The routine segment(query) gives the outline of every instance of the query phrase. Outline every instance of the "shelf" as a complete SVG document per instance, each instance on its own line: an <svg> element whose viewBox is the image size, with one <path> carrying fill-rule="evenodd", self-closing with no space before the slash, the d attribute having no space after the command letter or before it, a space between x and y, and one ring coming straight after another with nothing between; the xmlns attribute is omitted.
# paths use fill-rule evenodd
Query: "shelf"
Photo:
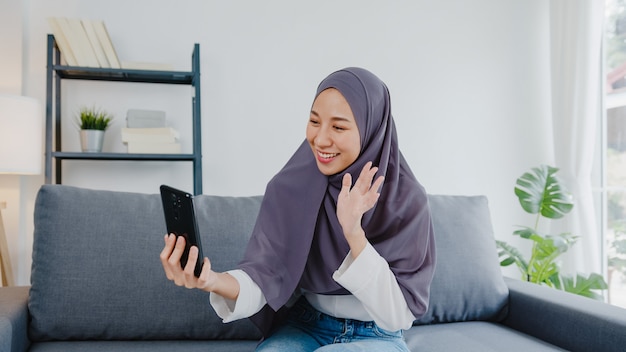
<svg viewBox="0 0 626 352"><path fill-rule="evenodd" d="M200 97L200 67L199 44L194 44L191 60L191 71L169 71L103 68L61 65L61 54L53 36L49 34L47 38L46 95L45 172L44 170L46 184L53 183L62 184L62 161L66 160L121 161L168 161L172 162L183 161L192 162L192 171L194 194L202 194L201 116ZM61 151L61 101L62 79L81 80L169 84L180 85L189 85L194 89L191 93L192 114L191 118L192 132L193 152L189 154L137 154L104 152L103 153L67 152Z"/></svg>
<svg viewBox="0 0 626 352"><path fill-rule="evenodd" d="M52 152L52 157L59 159L72 160L128 160L157 161L193 161L195 157L193 154L140 154L118 153L95 153L73 152Z"/></svg>
<svg viewBox="0 0 626 352"><path fill-rule="evenodd" d="M56 72L59 77L65 79L95 80L110 81L136 82L145 83L182 84L187 85L192 84L194 77L194 72L178 71L162 71L100 68L81 67L58 65L53 65L52 69Z"/></svg>

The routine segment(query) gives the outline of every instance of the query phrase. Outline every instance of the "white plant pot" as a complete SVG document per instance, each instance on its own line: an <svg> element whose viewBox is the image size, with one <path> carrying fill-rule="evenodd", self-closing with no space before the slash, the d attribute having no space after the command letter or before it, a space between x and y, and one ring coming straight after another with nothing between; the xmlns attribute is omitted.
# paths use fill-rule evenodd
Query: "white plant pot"
<svg viewBox="0 0 626 352"><path fill-rule="evenodd" d="M83 152L91 152L98 153L102 151L103 142L104 138L104 132L106 131L100 130L80 130L81 148Z"/></svg>

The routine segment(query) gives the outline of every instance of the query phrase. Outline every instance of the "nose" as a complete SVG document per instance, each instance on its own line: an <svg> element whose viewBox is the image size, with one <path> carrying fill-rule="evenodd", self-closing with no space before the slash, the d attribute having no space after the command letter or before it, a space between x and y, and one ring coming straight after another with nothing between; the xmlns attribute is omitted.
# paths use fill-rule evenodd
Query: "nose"
<svg viewBox="0 0 626 352"><path fill-rule="evenodd" d="M329 133L326 128L320 128L317 133L315 137L314 141L317 146L323 147L327 147L331 145L332 144L332 140Z"/></svg>

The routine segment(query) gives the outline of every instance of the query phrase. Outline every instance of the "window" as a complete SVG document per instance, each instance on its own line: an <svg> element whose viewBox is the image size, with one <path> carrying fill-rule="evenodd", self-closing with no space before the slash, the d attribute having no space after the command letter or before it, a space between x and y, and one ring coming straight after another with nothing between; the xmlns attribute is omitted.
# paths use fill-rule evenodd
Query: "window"
<svg viewBox="0 0 626 352"><path fill-rule="evenodd" d="M626 0L606 0L605 49L604 70L605 74L605 97L604 132L601 139L602 146L599 153L602 161L597 165L602 165L603 181L599 189L604 203L605 213L602 226L603 231L604 247L607 263L608 302L615 305L626 307Z"/></svg>

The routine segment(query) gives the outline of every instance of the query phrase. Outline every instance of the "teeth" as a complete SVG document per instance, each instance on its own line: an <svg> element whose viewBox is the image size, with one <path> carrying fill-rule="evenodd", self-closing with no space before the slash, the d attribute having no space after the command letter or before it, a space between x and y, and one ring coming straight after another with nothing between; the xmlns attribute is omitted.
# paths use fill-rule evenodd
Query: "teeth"
<svg viewBox="0 0 626 352"><path fill-rule="evenodd" d="M338 153L326 153L318 152L318 155L323 158L326 159L332 158L338 155Z"/></svg>

